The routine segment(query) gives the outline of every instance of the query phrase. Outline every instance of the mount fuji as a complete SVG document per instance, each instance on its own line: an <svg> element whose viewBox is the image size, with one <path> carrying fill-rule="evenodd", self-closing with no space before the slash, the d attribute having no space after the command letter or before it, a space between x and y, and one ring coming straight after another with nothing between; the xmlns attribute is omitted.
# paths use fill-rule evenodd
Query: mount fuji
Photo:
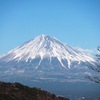
<svg viewBox="0 0 100 100"><path fill-rule="evenodd" d="M58 80L59 78L61 82L62 81L59 76L63 77L66 81L66 79L73 81L73 79L79 81L79 80L84 81L85 74L86 75L91 75L93 72L92 68L93 69L97 67L97 63L95 59L91 56L88 54L82 52L62 43L55 38L50 36L40 35L34 39L23 44L24 45L19 46L16 48L1 56L0 59L0 74L2 78L5 76L21 77L25 77L30 78L28 77L33 77L36 79L53 79L51 78Z"/></svg>
<svg viewBox="0 0 100 100"><path fill-rule="evenodd" d="M88 100L94 100L96 96L96 100L100 100L100 84L96 84L100 82L100 73L94 70L97 69L99 64L97 60L89 54L85 52L84 52L80 49L76 49L71 47L71 46L64 44L55 38L50 36L41 35L29 41L20 46L19 46L5 54L1 56L0 57L0 81L12 82L16 81L29 86L34 86L42 88L57 95L63 95L63 96L71 98L71 100L82 100L83 96Z"/></svg>

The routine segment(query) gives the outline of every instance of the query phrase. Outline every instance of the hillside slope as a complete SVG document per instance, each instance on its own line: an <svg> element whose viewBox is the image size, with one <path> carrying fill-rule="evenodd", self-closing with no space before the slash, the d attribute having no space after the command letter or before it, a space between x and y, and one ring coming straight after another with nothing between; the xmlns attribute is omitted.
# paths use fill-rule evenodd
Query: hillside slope
<svg viewBox="0 0 100 100"><path fill-rule="evenodd" d="M21 84L16 82L17 83L10 83L0 82L0 100L69 100L69 99L61 97L58 96L58 97L54 94L49 93L49 92L36 88L31 88L27 86L25 86Z"/></svg>

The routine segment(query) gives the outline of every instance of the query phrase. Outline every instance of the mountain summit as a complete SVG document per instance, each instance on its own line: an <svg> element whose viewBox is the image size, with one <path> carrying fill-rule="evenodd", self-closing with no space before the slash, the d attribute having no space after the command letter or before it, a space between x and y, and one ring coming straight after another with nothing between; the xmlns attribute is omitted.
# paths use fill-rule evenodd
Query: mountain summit
<svg viewBox="0 0 100 100"><path fill-rule="evenodd" d="M94 61L95 63L95 61L91 56L84 54L81 52L76 50L69 46L62 43L56 39L52 37L43 35L41 35L32 40L12 50L6 54L0 57L0 60L8 62L14 61L19 62L23 61L28 62L32 62L36 59L38 58L38 63L33 67L38 68L43 63L44 59L48 60L46 61L49 65L48 64L48 68L52 65L54 65L51 63L54 63L56 59L56 64L59 64L60 67L66 68L70 68L73 62L75 62L79 65L82 62L87 62L93 64ZM45 64L44 66L46 66Z"/></svg>
<svg viewBox="0 0 100 100"><path fill-rule="evenodd" d="M30 86L40 87L44 89L50 91L48 92L54 93L58 95L62 95L67 97L71 97L71 99L74 95L75 97L87 95L85 96L91 96L95 97L97 94L97 98L100 94L100 85L95 84L99 82L100 84L99 79L100 74L94 70L92 70L97 68L97 64L99 64L93 57L88 54L84 53L83 51L78 49L78 50L73 48L68 45L62 43L58 40L57 39L50 36L40 35L32 40L27 42L20 46L12 50L5 54L0 57L0 80L2 81L15 82L19 82L27 85ZM93 81L97 82L95 83L91 82Z"/></svg>
<svg viewBox="0 0 100 100"><path fill-rule="evenodd" d="M14 77L18 76L22 77L27 76L28 78L31 77L39 77L37 78L44 77L54 77L56 74L58 78L58 76L63 74L65 77L67 76L71 78L79 77L80 75L84 76L86 72L87 73L89 74L91 68L94 69L92 68L96 67L96 63L95 59L91 56L78 50L74 49L71 47L62 43L56 39L50 36L40 35L32 40L27 42L20 46L12 50L0 57L0 68L1 72L0 73L1 77L6 76L4 75L10 76L8 75L13 75Z"/></svg>

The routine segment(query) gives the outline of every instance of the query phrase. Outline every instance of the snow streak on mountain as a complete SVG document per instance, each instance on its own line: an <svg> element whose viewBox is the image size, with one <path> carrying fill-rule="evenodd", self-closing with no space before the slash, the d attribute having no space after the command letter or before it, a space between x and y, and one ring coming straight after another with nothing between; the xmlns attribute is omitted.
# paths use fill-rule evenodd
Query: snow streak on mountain
<svg viewBox="0 0 100 100"><path fill-rule="evenodd" d="M12 75L19 74L17 75L23 74L21 75L27 74L28 75L37 74L44 77L45 75L43 74L48 74L45 76L61 73L59 74L63 73L66 77L66 75L72 77L73 74L73 77L77 75L76 74L78 71L80 75L81 71L83 74L88 72L86 71L92 68L96 67L96 63L95 59L91 56L78 50L76 50L69 46L62 43L56 39L52 37L43 35L41 35L32 40L27 42L20 46L12 50L0 57L0 68L2 71L0 74L8 74ZM41 74L42 72L42 75Z"/></svg>

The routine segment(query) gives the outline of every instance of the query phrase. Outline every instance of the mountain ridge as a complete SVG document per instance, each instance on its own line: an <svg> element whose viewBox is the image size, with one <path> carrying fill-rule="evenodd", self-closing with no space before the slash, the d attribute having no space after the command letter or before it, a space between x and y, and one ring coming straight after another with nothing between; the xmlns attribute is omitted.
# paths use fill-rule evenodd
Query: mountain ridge
<svg viewBox="0 0 100 100"><path fill-rule="evenodd" d="M91 57L87 55L85 55L81 52L78 51L67 45L64 45L64 44L60 42L56 39L52 37L43 35L41 35L32 40L10 51L6 54L0 57L0 59L3 59L7 61L8 62L12 60L15 60L19 62L21 60L25 60L27 62L29 59L31 63L31 59L32 60L38 57L42 58L41 59L39 63L42 63L40 62L44 59L43 58L49 57L51 63L52 58L51 60L52 57L56 57L59 62L60 62L61 66L66 67L64 68L70 68L70 66L71 62L76 61L78 61L80 64L81 60L82 62L86 62L86 61L91 63L96 61ZM65 65L62 60L64 60L64 62L66 62L65 60L67 60L68 65L67 66L67 67Z"/></svg>
<svg viewBox="0 0 100 100"><path fill-rule="evenodd" d="M6 54L0 57L0 70L1 79L5 76L9 76L9 78L15 77L32 78L36 80L46 80L44 79L51 80L57 80L62 81L62 80L62 76L64 78L63 80L66 81L74 81L72 80L79 81L86 81L86 79L84 79L86 75L93 75L90 73L96 73L92 70L97 67L97 63L96 60L89 55L87 55L82 52L62 43L56 39L50 36L40 35L32 40L27 42L22 45L17 47L10 51Z"/></svg>
<svg viewBox="0 0 100 100"><path fill-rule="evenodd" d="M96 69L99 69L97 60L87 53L82 51L78 49L78 50L68 45L63 44L63 43L56 39L52 37L43 35L35 38L30 41L27 42L16 48L15 48L4 55L0 57L0 80L3 81L14 82L14 81L26 84L33 87L34 84L36 87L40 87L50 92L52 92L58 95L62 95L65 97L73 98L72 97L72 96L85 96L89 95L90 97L93 96L99 96L100 91L99 87L100 88L99 84L95 84L98 83L100 83L100 77L99 79L100 73L97 72ZM82 95L80 93L80 91L82 91ZM77 92L75 91L76 89L77 91ZM71 99L74 100L76 99Z"/></svg>

